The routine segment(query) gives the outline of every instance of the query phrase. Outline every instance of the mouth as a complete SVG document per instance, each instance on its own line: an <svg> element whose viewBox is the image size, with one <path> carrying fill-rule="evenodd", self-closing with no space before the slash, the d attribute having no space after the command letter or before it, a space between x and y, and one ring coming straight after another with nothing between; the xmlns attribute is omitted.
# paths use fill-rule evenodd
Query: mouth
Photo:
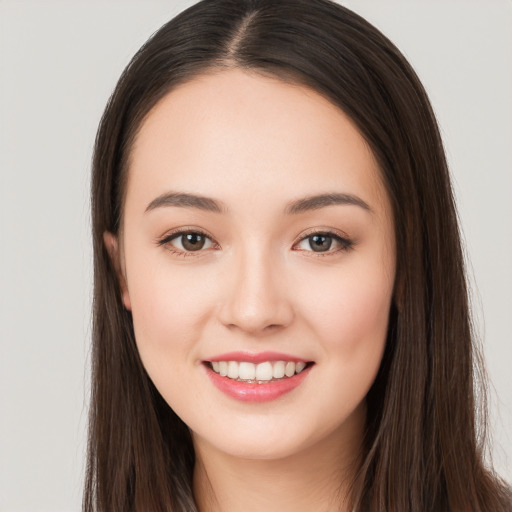
<svg viewBox="0 0 512 512"><path fill-rule="evenodd" d="M302 361L267 361L256 363L246 361L226 360L218 361L206 361L205 364L214 372L220 376L239 382L265 384L291 378L299 374L314 364L312 361L308 362Z"/></svg>
<svg viewBox="0 0 512 512"><path fill-rule="evenodd" d="M210 380L216 388L229 397L244 402L267 402L277 399L299 387L307 377L315 363L311 361L303 360L282 354L273 354L269 353L256 355L230 353L204 361L203 365Z"/></svg>

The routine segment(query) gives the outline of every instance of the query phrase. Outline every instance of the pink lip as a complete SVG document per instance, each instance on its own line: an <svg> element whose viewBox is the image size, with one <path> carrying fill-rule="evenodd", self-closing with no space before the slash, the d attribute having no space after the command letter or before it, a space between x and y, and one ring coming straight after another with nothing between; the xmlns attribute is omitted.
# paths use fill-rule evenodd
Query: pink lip
<svg viewBox="0 0 512 512"><path fill-rule="evenodd" d="M227 377L223 377L216 373L209 366L204 365L208 376L216 387L221 391L230 397L243 402L266 402L274 400L297 388L304 380L313 366L308 366L300 373L288 378L285 378L261 384L236 381ZM247 359L241 359L230 357L227 360L238 360L247 361ZM277 358L276 360L294 360L285 358ZM263 361L269 361L268 358Z"/></svg>
<svg viewBox="0 0 512 512"><path fill-rule="evenodd" d="M240 352L232 352L223 354L207 359L208 362L227 361L233 361L259 363L268 361L272 362L277 361L304 362L308 362L308 360L282 353L268 351L255 354L246 352L238 351Z"/></svg>

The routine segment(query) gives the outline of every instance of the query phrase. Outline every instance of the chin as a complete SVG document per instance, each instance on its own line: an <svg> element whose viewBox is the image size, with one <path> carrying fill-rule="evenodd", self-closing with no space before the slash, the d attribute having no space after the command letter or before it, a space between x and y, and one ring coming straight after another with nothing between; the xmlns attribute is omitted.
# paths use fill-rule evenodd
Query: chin
<svg viewBox="0 0 512 512"><path fill-rule="evenodd" d="M193 433L194 445L197 451L207 447L228 456L241 459L256 460L280 460L306 453L310 450L331 451L339 446L341 438L346 439L347 434L351 436L355 435L355 430L350 429L350 433L340 424L328 424L327 422L320 426L314 423L308 424L298 421L287 421L283 424L272 420L269 416L261 417L261 422L253 421L250 426L232 425L231 429L226 430L225 425L220 426L218 431L214 428L210 428L204 437L197 433ZM357 429L360 435L361 430ZM356 439L353 444L357 444Z"/></svg>
<svg viewBox="0 0 512 512"><path fill-rule="evenodd" d="M288 439L284 444L282 439L254 438L252 439L233 437L224 440L216 440L212 439L198 440L194 434L194 445L201 444L205 442L214 447L217 451L234 458L250 460L275 460L284 459L294 455L305 449L307 443L290 443Z"/></svg>

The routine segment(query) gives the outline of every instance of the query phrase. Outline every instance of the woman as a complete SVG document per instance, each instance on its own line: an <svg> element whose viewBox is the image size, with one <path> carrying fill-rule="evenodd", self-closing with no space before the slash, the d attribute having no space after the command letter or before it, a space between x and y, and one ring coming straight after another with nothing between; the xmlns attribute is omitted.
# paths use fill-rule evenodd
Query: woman
<svg viewBox="0 0 512 512"><path fill-rule="evenodd" d="M511 510L505 486L484 467L475 413L473 352L463 264L454 205L441 140L426 94L412 69L393 45L372 26L348 10L325 0L202 1L164 26L141 49L124 72L104 114L97 137L92 184L95 261L94 351L88 474L84 510L348 510L374 511Z"/></svg>

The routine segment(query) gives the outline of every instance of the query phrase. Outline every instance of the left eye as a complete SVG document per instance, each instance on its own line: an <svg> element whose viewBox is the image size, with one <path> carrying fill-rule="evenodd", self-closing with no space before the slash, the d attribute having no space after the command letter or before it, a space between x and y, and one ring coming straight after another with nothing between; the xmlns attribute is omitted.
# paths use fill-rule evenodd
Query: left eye
<svg viewBox="0 0 512 512"><path fill-rule="evenodd" d="M184 232L173 235L164 242L181 251L188 252L192 252L199 251L203 249L207 249L213 246L213 243L211 239L202 233L196 232Z"/></svg>
<svg viewBox="0 0 512 512"><path fill-rule="evenodd" d="M331 233L315 233L304 238L296 245L299 250L311 251L319 253L323 253L331 251L333 249L338 250L350 248L351 243L347 240L345 240L338 236Z"/></svg>

